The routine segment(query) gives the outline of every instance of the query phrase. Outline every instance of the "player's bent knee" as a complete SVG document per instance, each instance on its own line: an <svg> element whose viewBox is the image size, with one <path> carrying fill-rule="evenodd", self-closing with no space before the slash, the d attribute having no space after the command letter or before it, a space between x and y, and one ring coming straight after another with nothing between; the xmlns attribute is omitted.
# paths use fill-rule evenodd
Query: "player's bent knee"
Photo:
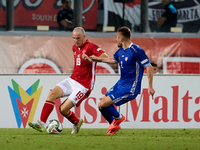
<svg viewBox="0 0 200 150"><path fill-rule="evenodd" d="M98 108L101 109L101 107L105 107L105 103L106 104L104 99L102 99L98 104Z"/></svg>
<svg viewBox="0 0 200 150"><path fill-rule="evenodd" d="M47 99L50 101L56 102L55 101L57 98L56 93L54 91L50 91L50 92Z"/></svg>
<svg viewBox="0 0 200 150"><path fill-rule="evenodd" d="M101 105L102 104L98 103L98 107L101 111Z"/></svg>
<svg viewBox="0 0 200 150"><path fill-rule="evenodd" d="M74 103L69 99L66 100L61 104L59 108L60 112L63 116L67 116L68 115L71 108L74 107Z"/></svg>
<svg viewBox="0 0 200 150"><path fill-rule="evenodd" d="M59 107L59 110L62 115L65 116L69 113L69 110L66 110L62 105L62 103Z"/></svg>
<svg viewBox="0 0 200 150"><path fill-rule="evenodd" d="M62 95L62 89L60 87L56 87L51 91L50 92L47 99L50 101L51 101L55 102L58 97L59 99Z"/></svg>
<svg viewBox="0 0 200 150"><path fill-rule="evenodd" d="M113 102L109 96L107 96L103 97L103 98L98 104L98 108L101 109L101 107L106 107L111 105L114 104Z"/></svg>

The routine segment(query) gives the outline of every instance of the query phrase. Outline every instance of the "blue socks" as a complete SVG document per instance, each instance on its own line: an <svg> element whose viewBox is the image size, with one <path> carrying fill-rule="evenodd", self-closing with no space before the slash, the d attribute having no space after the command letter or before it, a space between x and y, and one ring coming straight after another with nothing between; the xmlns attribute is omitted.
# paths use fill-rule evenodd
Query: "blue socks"
<svg viewBox="0 0 200 150"><path fill-rule="evenodd" d="M103 108L99 109L102 115L109 123L110 124L111 124L115 116L115 118L121 117L120 116L120 114L114 106L115 105L113 105L106 107L101 107Z"/></svg>

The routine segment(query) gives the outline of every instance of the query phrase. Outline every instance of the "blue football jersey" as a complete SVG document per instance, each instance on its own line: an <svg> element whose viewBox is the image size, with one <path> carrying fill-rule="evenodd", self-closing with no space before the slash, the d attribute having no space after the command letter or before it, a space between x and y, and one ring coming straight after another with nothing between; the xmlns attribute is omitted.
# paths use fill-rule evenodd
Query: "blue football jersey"
<svg viewBox="0 0 200 150"><path fill-rule="evenodd" d="M137 45L136 45L132 43L128 48L124 50L123 48L118 49L118 50L114 55L114 60L119 63L120 68L121 72L121 76L119 82L118 80L118 85L121 85L123 89L124 88L129 88L131 93L134 94L140 94L142 77L143 77L144 68L145 68L151 65L149 60L145 53L145 51Z"/></svg>

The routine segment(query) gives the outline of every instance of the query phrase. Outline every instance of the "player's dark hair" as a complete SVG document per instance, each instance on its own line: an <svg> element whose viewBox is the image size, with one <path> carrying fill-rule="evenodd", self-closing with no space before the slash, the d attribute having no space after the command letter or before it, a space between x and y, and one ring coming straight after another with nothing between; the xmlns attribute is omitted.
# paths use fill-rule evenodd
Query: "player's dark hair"
<svg viewBox="0 0 200 150"><path fill-rule="evenodd" d="M124 26L125 27L122 27L118 28L117 32L120 32L122 36L126 39L130 39L131 35L131 32L129 28Z"/></svg>

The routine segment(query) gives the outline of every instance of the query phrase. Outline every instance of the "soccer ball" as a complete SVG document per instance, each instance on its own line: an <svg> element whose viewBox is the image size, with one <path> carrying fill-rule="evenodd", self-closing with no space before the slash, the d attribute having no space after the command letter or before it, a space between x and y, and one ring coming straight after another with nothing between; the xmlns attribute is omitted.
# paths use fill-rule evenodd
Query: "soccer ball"
<svg viewBox="0 0 200 150"><path fill-rule="evenodd" d="M50 134L60 134L63 128L62 124L57 120L55 119L53 119L49 121L46 127L47 132Z"/></svg>

